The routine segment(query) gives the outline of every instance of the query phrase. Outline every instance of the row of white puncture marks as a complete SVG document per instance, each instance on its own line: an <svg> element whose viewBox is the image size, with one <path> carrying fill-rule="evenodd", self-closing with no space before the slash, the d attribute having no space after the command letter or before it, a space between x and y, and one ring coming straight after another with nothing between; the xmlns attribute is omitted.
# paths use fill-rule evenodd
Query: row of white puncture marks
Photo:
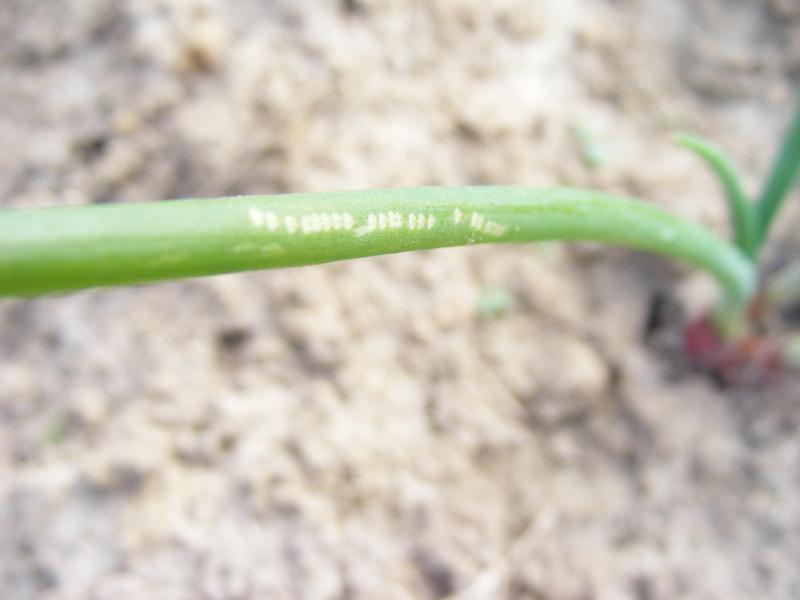
<svg viewBox="0 0 800 600"><path fill-rule="evenodd" d="M336 231L345 231L354 230L355 235L360 237L378 231L393 229L397 230L405 228L411 231L430 230L437 225L437 217L431 213L404 213L397 211L370 213L363 225L357 227L354 217L348 212L334 212L310 213L299 216L291 215L280 216L272 211L265 211L255 207L250 207L248 214L253 226L271 231L283 230L290 234L296 233L311 234ZM472 211L468 226L473 230L496 236L504 235L507 227L484 217L481 213ZM453 223L459 224L465 221L464 213L456 207L453 212Z"/></svg>

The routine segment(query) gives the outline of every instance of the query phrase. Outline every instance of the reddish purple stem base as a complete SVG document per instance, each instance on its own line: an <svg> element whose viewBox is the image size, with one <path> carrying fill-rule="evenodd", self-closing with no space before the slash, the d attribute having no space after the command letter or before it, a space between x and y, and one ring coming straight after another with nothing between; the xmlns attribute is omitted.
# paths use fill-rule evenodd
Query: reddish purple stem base
<svg viewBox="0 0 800 600"><path fill-rule="evenodd" d="M734 386L760 387L772 382L780 376L784 370L782 345L774 340L761 336L749 335L732 342L723 339L707 315L686 324L683 331L683 345L685 354L692 364L708 372L723 385Z"/></svg>

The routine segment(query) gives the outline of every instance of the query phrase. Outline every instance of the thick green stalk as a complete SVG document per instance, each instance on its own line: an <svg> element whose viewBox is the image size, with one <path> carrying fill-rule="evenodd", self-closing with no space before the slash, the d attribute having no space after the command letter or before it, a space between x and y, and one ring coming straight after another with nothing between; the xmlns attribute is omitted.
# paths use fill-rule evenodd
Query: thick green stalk
<svg viewBox="0 0 800 600"><path fill-rule="evenodd" d="M753 257L756 251L759 233L758 226L758 217L754 207L750 202L742 188L735 164L722 150L701 137L685 134L676 135L677 142L697 155L714 171L723 188L728 204L730 217L736 245L749 257Z"/></svg>
<svg viewBox="0 0 800 600"><path fill-rule="evenodd" d="M763 244L768 234L771 224L797 177L800 166L800 98L798 98L793 119L786 134L762 193L757 204L759 220L759 244Z"/></svg>
<svg viewBox="0 0 800 600"><path fill-rule="evenodd" d="M257 196L135 204L0 210L0 295L26 296L101 286L121 285L265 268L298 266L395 252L482 243L545 240L588 240L628 246L687 261L709 272L719 281L727 306L742 307L754 289L754 265L735 248L694 223L690 223L652 205L594 192L565 189L537 189L518 187L447 187Z"/></svg>

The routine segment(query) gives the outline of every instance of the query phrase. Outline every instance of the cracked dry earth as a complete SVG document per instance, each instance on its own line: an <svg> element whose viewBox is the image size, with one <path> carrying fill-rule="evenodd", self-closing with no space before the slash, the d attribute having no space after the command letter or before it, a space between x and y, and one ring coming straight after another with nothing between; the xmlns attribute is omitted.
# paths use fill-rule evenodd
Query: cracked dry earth
<svg viewBox="0 0 800 600"><path fill-rule="evenodd" d="M676 289L690 309L704 303L709 282L691 270L624 250L551 244L448 249L297 269L0 303L0 597L19 599L354 599L717 600L800 597L800 395L796 380L764 390L720 391L699 375L675 371L641 342L649 299L656 290ZM765 170L800 73L800 11L793 1L601 0L307 0L3 0L0 9L0 196L6 206L135 201L172 197L442 184L569 184L643 196L724 232L725 214L712 178L669 140L678 126L710 136L737 156L751 185ZM478 310L487 290L502 290L513 301L491 318ZM796 209L777 234L785 247L798 247ZM576 132L588 133L603 158L591 169Z"/></svg>

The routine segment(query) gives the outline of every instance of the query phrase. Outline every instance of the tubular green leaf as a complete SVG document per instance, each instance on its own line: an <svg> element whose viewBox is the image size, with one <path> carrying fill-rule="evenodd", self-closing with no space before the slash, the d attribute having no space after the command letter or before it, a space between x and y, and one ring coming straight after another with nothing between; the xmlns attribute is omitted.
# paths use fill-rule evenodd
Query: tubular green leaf
<svg viewBox="0 0 800 600"><path fill-rule="evenodd" d="M766 238L772 223L782 203L785 199L796 179L800 168L800 98L798 98L793 119L786 134L762 193L757 204L759 221L758 242L762 243Z"/></svg>
<svg viewBox="0 0 800 600"><path fill-rule="evenodd" d="M27 296L102 286L123 285L240 271L304 265L397 252L482 243L545 240L587 240L628 246L687 261L709 272L720 284L727 304L741 307L753 291L755 275L752 263L735 248L703 228L645 203L593 192L568 189L536 189L520 187L443 187L259 196L133 204L0 210L0 295Z"/></svg>
<svg viewBox="0 0 800 600"><path fill-rule="evenodd" d="M752 257L756 250L758 231L757 215L742 188L735 164L722 150L701 137L685 134L678 134L675 139L680 145L696 154L714 171L722 186L728 203L730 218L736 244L747 256Z"/></svg>

